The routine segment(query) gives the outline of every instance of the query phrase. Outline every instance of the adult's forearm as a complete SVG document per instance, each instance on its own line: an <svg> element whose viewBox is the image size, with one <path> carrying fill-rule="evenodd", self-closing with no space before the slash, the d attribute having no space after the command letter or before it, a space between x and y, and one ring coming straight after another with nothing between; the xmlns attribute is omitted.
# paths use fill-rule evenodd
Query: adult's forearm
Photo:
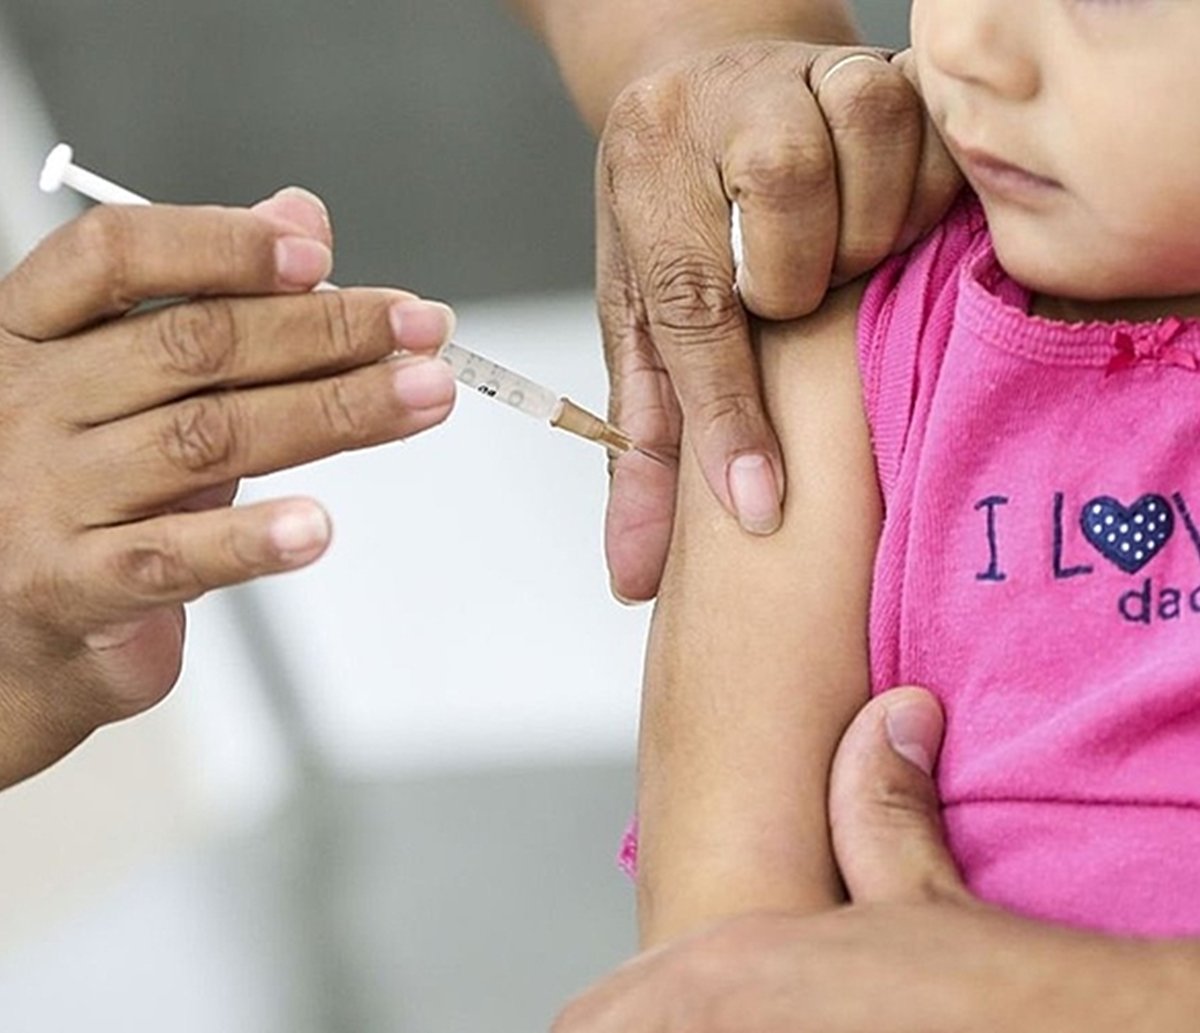
<svg viewBox="0 0 1200 1033"><path fill-rule="evenodd" d="M793 39L811 42L854 43L858 33L846 0L757 0L751 3L734 0L510 0L548 45L579 110L593 131L600 132L613 100L630 83L672 61L701 51L756 39Z"/></svg>

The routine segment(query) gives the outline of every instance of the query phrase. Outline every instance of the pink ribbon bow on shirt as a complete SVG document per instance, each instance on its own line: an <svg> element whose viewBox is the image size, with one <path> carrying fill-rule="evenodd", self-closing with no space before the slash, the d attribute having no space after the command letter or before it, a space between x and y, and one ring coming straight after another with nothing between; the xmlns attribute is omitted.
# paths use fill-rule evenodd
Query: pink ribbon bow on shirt
<svg viewBox="0 0 1200 1033"><path fill-rule="evenodd" d="M1106 376L1134 366L1141 362L1156 362L1193 371L1200 371L1200 362L1195 354L1172 344L1184 329L1184 323L1176 318L1169 318L1155 324L1146 332L1132 333L1126 329L1115 332L1113 343L1117 353L1109 362L1106 368Z"/></svg>

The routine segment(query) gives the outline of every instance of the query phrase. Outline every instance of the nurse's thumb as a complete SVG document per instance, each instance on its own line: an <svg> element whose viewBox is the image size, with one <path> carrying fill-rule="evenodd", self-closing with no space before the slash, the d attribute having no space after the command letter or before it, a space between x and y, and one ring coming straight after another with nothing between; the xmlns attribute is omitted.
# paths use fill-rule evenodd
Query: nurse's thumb
<svg viewBox="0 0 1200 1033"><path fill-rule="evenodd" d="M970 899L946 846L940 818L940 806L932 774L942 742L945 721L939 704L931 694L918 688L899 688L875 698L860 712L845 733L836 755L831 775L830 817L835 854L848 891L854 903L911 903L946 900L963 901Z"/></svg>

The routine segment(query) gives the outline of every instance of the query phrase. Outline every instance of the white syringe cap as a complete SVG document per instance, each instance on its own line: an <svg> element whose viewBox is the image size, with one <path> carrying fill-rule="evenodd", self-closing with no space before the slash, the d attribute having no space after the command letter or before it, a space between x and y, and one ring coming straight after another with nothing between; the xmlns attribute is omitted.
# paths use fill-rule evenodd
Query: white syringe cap
<svg viewBox="0 0 1200 1033"><path fill-rule="evenodd" d="M73 161L74 155L72 147L65 143L60 143L51 150L45 161L39 180L39 188L46 193L55 193L63 184L65 176Z"/></svg>

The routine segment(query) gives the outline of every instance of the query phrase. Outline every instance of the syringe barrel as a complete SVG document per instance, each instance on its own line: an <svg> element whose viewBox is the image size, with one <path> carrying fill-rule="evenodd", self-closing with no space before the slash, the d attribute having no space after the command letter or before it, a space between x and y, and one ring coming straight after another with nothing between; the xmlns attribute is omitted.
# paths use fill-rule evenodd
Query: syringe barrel
<svg viewBox="0 0 1200 1033"><path fill-rule="evenodd" d="M548 389L494 362L451 342L444 346L440 355L450 366L457 380L476 391L505 404L536 419L549 420L554 413L558 402L558 396Z"/></svg>

